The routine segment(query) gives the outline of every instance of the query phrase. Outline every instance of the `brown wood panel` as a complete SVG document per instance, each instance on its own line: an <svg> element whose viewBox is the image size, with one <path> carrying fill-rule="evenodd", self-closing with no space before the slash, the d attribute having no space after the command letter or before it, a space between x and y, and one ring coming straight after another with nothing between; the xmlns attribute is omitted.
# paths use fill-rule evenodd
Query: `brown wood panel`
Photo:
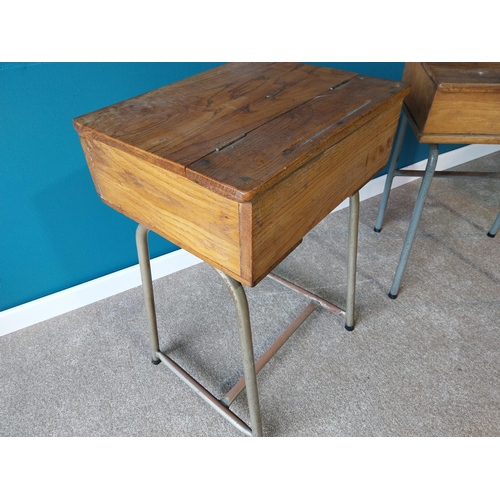
<svg viewBox="0 0 500 500"><path fill-rule="evenodd" d="M74 120L76 128L82 130L86 127L137 149L181 165L192 163L277 116L313 98L317 95L354 77L357 74L328 68L296 63L281 63L277 65L269 63L230 63L187 79L161 88L78 118Z"/></svg>
<svg viewBox="0 0 500 500"><path fill-rule="evenodd" d="M494 135L499 134L498 141L500 141L500 93L444 92L438 91L422 132L428 134L447 134Z"/></svg>
<svg viewBox="0 0 500 500"><path fill-rule="evenodd" d="M240 253L238 204L198 186L184 177L157 167L117 149L88 137L82 136L85 150L88 145L87 157L97 190L102 200L121 213L140 223L216 267L238 279L240 275Z"/></svg>
<svg viewBox="0 0 500 500"><path fill-rule="evenodd" d="M76 119L75 123L97 191L106 203L243 283L252 287L298 245L303 236L343 200L356 192L384 166L389 156L403 98L409 93L408 85L325 68L293 63L231 63L191 78Z"/></svg>
<svg viewBox="0 0 500 500"><path fill-rule="evenodd" d="M253 280L252 276L253 270L253 261L254 259L252 237L253 239L253 205L249 202L244 203L239 203L239 220L240 224L239 228L240 248L240 273L242 278L247 285L253 286Z"/></svg>
<svg viewBox="0 0 500 500"><path fill-rule="evenodd" d="M411 84L411 92L404 101L411 117L411 123L420 142L431 143L471 144L476 143L500 143L500 63L406 63L403 79Z"/></svg>
<svg viewBox="0 0 500 500"><path fill-rule="evenodd" d="M306 161L328 148L356 129L362 126L383 109L393 106L395 102L401 102L402 96L408 93L407 85L369 77L356 77L343 84L268 122L223 150L211 154L189 166L186 171L186 176L203 186L238 201L247 201L301 166Z"/></svg>
<svg viewBox="0 0 500 500"><path fill-rule="evenodd" d="M424 134L414 121L410 113L406 110L406 115L411 126L419 142L426 144L499 144L499 139L498 135L475 135L471 136L470 134L465 135L457 134Z"/></svg>
<svg viewBox="0 0 500 500"><path fill-rule="evenodd" d="M93 140L107 145L117 150L120 150L152 165L162 168L180 175L185 176L185 166L175 162L167 158L163 158L136 147L130 145L119 140L85 126L82 126L75 123L75 128L78 132L80 137L84 136L88 138L93 138Z"/></svg>
<svg viewBox="0 0 500 500"><path fill-rule="evenodd" d="M411 115L415 123L421 130L424 128L427 118L430 109L436 92L436 85L425 70L421 63L405 63L402 79L405 82L411 84L410 93L405 97L404 104Z"/></svg>
<svg viewBox="0 0 500 500"><path fill-rule="evenodd" d="M253 201L252 225L253 235L252 284L256 283L278 264L298 242L308 232L346 198L355 193L386 165L389 157L400 111L400 105L391 107L329 149L323 154L312 160Z"/></svg>

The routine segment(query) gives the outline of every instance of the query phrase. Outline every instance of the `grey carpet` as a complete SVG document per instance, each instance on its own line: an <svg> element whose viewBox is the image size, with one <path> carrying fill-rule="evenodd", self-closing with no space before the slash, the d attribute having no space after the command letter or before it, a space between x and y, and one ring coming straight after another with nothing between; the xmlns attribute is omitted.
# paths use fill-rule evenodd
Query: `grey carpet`
<svg viewBox="0 0 500 500"><path fill-rule="evenodd" d="M268 436L500 436L500 235L493 239L485 236L500 209L500 181L479 179L434 179L397 301L387 297L420 181L392 190L382 233L373 232L380 196L361 202L356 305L356 330L347 333L340 319L322 309L314 312L258 376L264 433ZM0 338L0 436L240 436L239 432L201 400L163 365L151 365L141 288L137 288ZM155 281L161 348L217 396L221 397L242 374L234 311L230 297L217 274L204 263ZM278 268L277 272L344 308L348 209L329 215ZM254 289L247 289L257 356L267 348L309 301L267 278ZM456 168L461 169L500 170L500 152ZM244 391L231 408L248 422L248 411Z"/></svg>

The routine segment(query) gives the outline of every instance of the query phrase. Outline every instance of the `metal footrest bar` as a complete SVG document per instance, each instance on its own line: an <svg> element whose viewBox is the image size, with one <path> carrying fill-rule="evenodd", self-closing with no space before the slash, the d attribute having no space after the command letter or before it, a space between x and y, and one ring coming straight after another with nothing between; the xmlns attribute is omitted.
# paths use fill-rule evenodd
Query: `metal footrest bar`
<svg viewBox="0 0 500 500"><path fill-rule="evenodd" d="M243 433L248 436L252 436L252 430L237 416L231 411L206 389L170 358L159 350L156 354L163 363L167 366L198 395L209 404L220 414Z"/></svg>
<svg viewBox="0 0 500 500"><path fill-rule="evenodd" d="M254 362L251 329L247 302L244 290L240 283L221 272L217 271L223 279L233 299L236 308L244 372L248 382L247 397L250 413L250 417L252 428L248 426L192 377L173 361L159 350L159 344L151 270L147 237L149 230L145 227L139 224L136 233L136 240L146 309L148 320L151 351L153 364L157 364L162 361L193 390L231 423L246 435L262 436L262 425L254 367Z"/></svg>
<svg viewBox="0 0 500 500"><path fill-rule="evenodd" d="M257 375L262 368L263 368L291 336L320 304L313 302L311 302L291 324L287 328L276 340L263 355L259 358L255 364L255 371ZM223 404L229 407L235 399L245 387L245 379L243 375L236 384L221 400Z"/></svg>
<svg viewBox="0 0 500 500"><path fill-rule="evenodd" d="M269 273L268 277L280 283L294 291L318 303L322 307L335 314L343 318L347 317L346 316L346 312L334 304L329 302L324 299L301 287L273 273Z"/></svg>
<svg viewBox="0 0 500 500"><path fill-rule="evenodd" d="M357 192L349 198L349 221L348 244L348 263L346 311L307 290L273 273L269 273L268 276L284 285L318 303L323 307L333 313L345 319L345 329L349 331L354 330L354 309L355 295L356 273L358 235L359 213L360 199L359 192Z"/></svg>
<svg viewBox="0 0 500 500"><path fill-rule="evenodd" d="M243 377L220 401L170 358L159 350L159 344L150 261L147 237L149 230L140 224L137 229L136 240L146 309L148 319L150 343L153 363L157 364L161 361L166 365L197 394L244 434L252 436L262 436L262 424L257 385L256 375L316 308L320 306L337 315L346 319L345 328L351 331L354 327L354 298L356 267L357 239L359 212L359 193L355 193L350 199L350 213L348 259L348 281L347 312L337 306L285 279L271 273L270 277L305 296L313 300L288 327L255 364L254 358L252 336L247 298L241 283L217 269L214 270L220 275L232 297L236 309L241 351L243 360ZM247 425L228 408L244 387L246 391L252 429Z"/></svg>

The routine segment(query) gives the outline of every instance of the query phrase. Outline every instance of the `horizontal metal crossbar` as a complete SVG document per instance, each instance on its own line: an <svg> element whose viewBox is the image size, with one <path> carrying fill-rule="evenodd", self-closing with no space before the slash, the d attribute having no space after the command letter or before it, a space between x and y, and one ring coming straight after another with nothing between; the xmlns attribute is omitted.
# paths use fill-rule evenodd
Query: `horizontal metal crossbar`
<svg viewBox="0 0 500 500"><path fill-rule="evenodd" d="M268 276L274 280L310 299L317 302L320 306L335 314L344 318L346 317L346 312L334 304L329 302L324 299L301 287L273 273L269 273Z"/></svg>
<svg viewBox="0 0 500 500"><path fill-rule="evenodd" d="M259 358L255 364L255 372L258 373L264 367L283 345L288 339L300 326L307 318L319 305L319 304L311 302L277 339L263 355ZM245 387L245 380L242 376L236 384L221 400L223 404L229 407L235 399Z"/></svg>
<svg viewBox="0 0 500 500"><path fill-rule="evenodd" d="M252 436L252 430L239 418L198 382L169 357L160 351L155 354L157 354L158 358L167 366L196 393L204 400L211 405L214 409L243 433L248 436Z"/></svg>
<svg viewBox="0 0 500 500"><path fill-rule="evenodd" d="M312 301L287 328L258 360L255 364L255 372L258 373L263 368L307 318L315 310L319 307L323 307L330 312L344 318L346 317L346 312L333 304L305 289L273 273L269 273L267 276L296 292L308 298ZM234 400L241 392L245 387L245 380L242 376L234 387L221 399L221 402L228 407L231 405Z"/></svg>
<svg viewBox="0 0 500 500"><path fill-rule="evenodd" d="M350 331L354 328L354 299L356 267L357 239L359 212L359 192L350 197L350 221L349 225L347 311L341 309L335 305L287 280L272 273L268 275L275 280L306 297L312 301L288 327L256 363L254 357L250 319L246 295L241 283L215 268L226 285L233 299L236 310L242 355L244 376L240 380L220 401L169 357L159 350L159 343L147 236L149 231L146 227L139 224L136 234L136 239L145 303L147 312L152 359L154 365L162 362L189 387L228 421L244 434L248 436L262 436L262 425L257 386L256 374L272 357L315 309L322 307L338 316L346 319L345 328ZM245 386L250 414L251 428L228 408Z"/></svg>

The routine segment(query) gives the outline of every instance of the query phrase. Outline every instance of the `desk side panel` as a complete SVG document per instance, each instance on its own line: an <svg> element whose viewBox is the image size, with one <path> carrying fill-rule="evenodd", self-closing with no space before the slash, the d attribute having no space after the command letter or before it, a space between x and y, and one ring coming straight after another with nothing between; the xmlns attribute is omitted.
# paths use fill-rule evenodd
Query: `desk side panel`
<svg viewBox="0 0 500 500"><path fill-rule="evenodd" d="M422 132L426 134L434 134L481 135L498 136L496 142L500 142L500 83L498 84L498 92L443 92L437 91L432 107ZM474 143L475 139L471 136L470 143Z"/></svg>
<svg viewBox="0 0 500 500"><path fill-rule="evenodd" d="M386 165L390 154L403 100L375 117L369 122L284 179L278 184L253 201L252 225L253 259L251 264L253 285L257 283L281 261L297 244L306 234L344 200L359 190L380 170Z"/></svg>
<svg viewBox="0 0 500 500"><path fill-rule="evenodd" d="M161 168L97 140L90 135L80 135L81 140L96 189L102 200L117 211L138 222L217 268L238 279L240 274L239 219L238 203L222 197L203 188L181 176Z"/></svg>
<svg viewBox="0 0 500 500"><path fill-rule="evenodd" d="M416 125L421 130L425 127L426 121L433 102L436 91L436 86L424 68L423 64L418 62L405 63L402 80L411 85L410 93L406 97L404 102Z"/></svg>
<svg viewBox="0 0 500 500"><path fill-rule="evenodd" d="M500 83L494 84L494 78L486 74L484 84L480 86L480 76L460 70L460 65L442 65L449 68L446 77L446 84L440 83L432 71L439 65L427 63L406 63L402 80L411 84L410 94L405 98L405 104L411 116L414 129L420 142L431 143L500 143L500 133ZM467 85L467 79L471 79L471 83Z"/></svg>

